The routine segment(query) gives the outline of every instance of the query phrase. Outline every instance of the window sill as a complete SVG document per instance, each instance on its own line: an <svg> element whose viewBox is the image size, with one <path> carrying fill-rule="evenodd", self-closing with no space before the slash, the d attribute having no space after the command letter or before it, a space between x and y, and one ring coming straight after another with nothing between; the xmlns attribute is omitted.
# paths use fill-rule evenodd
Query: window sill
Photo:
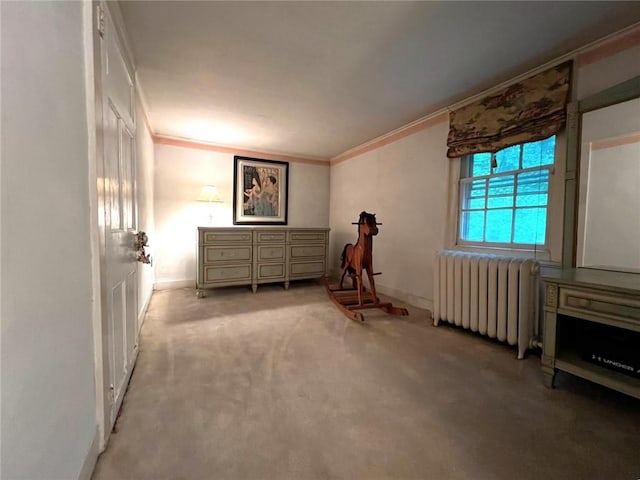
<svg viewBox="0 0 640 480"><path fill-rule="evenodd" d="M479 245L455 245L451 248L454 250L478 253L482 253L521 258L532 258L542 262L551 262L551 253L549 249L543 246L536 248L520 248L498 247Z"/></svg>

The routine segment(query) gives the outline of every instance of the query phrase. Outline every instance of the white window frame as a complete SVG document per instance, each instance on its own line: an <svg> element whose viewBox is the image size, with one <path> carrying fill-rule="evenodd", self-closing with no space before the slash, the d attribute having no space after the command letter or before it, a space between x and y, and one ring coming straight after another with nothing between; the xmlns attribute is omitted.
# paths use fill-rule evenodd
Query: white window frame
<svg viewBox="0 0 640 480"><path fill-rule="evenodd" d="M449 197L447 217L446 248L481 253L489 253L527 258L534 258L546 263L559 265L562 261L563 224L565 176L566 154L566 132L563 130L556 135L554 164L541 167L550 169L547 208L547 225L544 245L538 244L508 244L460 241L459 230L460 226L461 198L461 180L465 177L461 174L469 163L463 158L454 159L450 160L449 183ZM504 172L506 175L518 173L524 170Z"/></svg>

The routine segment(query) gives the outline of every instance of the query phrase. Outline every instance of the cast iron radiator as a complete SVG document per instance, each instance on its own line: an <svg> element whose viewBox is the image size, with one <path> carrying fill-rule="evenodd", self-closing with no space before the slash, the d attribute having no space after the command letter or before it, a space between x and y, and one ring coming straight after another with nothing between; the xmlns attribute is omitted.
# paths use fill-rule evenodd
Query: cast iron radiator
<svg viewBox="0 0 640 480"><path fill-rule="evenodd" d="M447 322L512 345L518 345L518 358L522 359L527 349L534 346L538 335L539 325L537 312L538 296L538 280L539 264L536 260L514 258L447 250L443 250L436 253L434 265L434 299L433 320L436 327L441 319Z"/></svg>

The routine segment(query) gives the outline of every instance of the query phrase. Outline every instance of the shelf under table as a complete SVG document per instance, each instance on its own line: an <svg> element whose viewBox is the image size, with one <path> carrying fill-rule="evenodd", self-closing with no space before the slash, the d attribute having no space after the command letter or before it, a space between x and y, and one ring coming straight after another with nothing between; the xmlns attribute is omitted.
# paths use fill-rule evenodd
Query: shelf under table
<svg viewBox="0 0 640 480"><path fill-rule="evenodd" d="M576 351L562 351L556 356L555 367L563 371L600 384L616 390L634 397L640 399L640 379L589 362L582 359Z"/></svg>

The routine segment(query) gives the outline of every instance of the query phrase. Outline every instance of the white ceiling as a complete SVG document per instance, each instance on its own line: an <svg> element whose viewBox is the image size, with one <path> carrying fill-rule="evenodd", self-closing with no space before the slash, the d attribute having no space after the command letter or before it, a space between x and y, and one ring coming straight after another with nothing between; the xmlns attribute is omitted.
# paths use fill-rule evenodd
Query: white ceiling
<svg viewBox="0 0 640 480"><path fill-rule="evenodd" d="M608 34L640 21L640 2L354 2L224 2L122 1L120 5L148 109L149 124L156 134L190 139L254 150L317 158L329 158L435 111Z"/></svg>

